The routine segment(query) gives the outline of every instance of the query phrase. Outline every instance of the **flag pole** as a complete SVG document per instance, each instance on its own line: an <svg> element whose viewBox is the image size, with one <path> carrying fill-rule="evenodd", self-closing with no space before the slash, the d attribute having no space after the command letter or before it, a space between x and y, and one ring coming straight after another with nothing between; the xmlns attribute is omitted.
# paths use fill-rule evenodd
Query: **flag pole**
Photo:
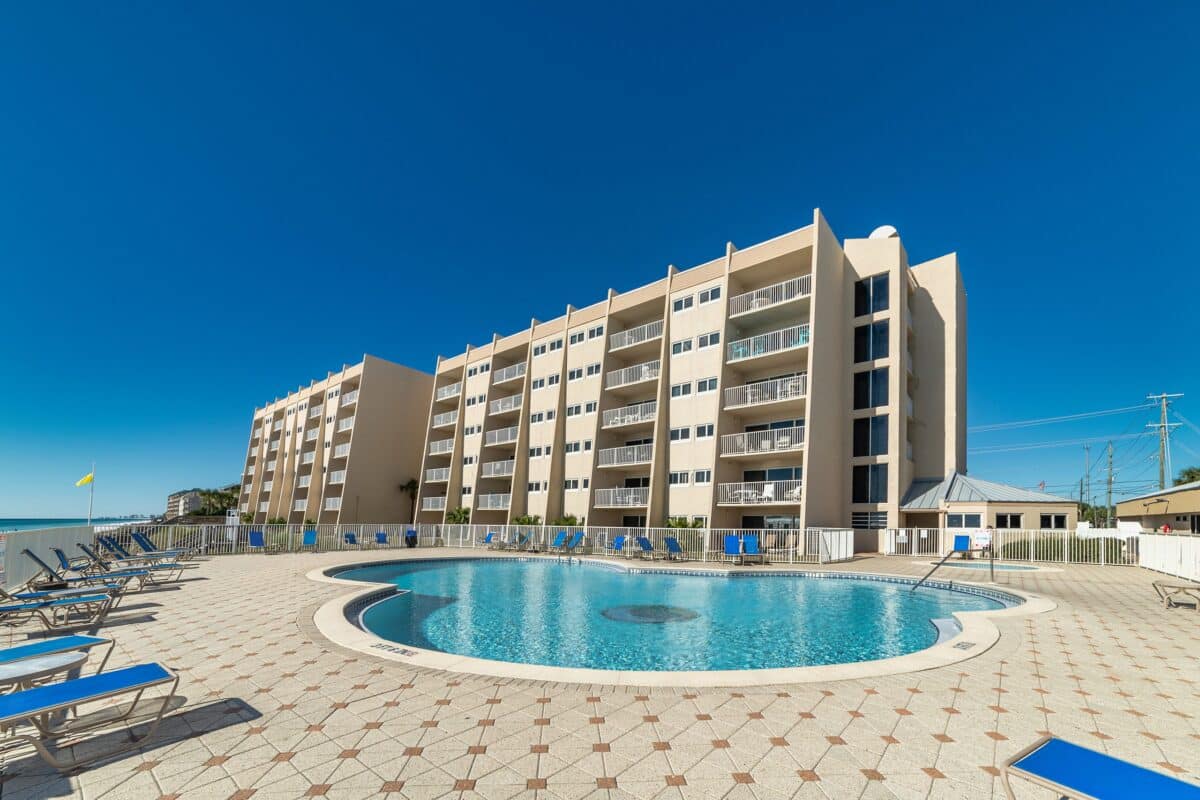
<svg viewBox="0 0 1200 800"><path fill-rule="evenodd" d="M89 504L87 520L87 525L91 526L92 522L94 491L95 479L94 481L95 462L92 462L92 466L91 473L92 479L89 483Z"/></svg>

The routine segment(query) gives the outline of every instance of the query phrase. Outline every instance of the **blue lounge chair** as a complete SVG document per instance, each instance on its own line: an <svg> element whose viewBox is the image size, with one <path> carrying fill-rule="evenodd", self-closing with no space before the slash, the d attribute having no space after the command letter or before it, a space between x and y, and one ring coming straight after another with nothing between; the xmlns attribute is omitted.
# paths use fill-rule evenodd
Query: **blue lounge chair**
<svg viewBox="0 0 1200 800"><path fill-rule="evenodd" d="M526 533L520 534L514 546L514 549L520 551L526 551L530 549L530 546L532 537L531 533Z"/></svg>
<svg viewBox="0 0 1200 800"><path fill-rule="evenodd" d="M355 532L345 531L347 532L343 532L343 541L345 546L358 548L360 546Z"/></svg>
<svg viewBox="0 0 1200 800"><path fill-rule="evenodd" d="M652 560L658 557L659 553L654 548L652 543L647 536L636 537L636 541L639 547L639 557L644 558L648 557Z"/></svg>
<svg viewBox="0 0 1200 800"><path fill-rule="evenodd" d="M125 589L130 581L134 581L139 589L143 587L149 575L146 570L125 570L118 572L109 572L97 575L93 574L83 574L69 575L61 574L27 548L21 552L42 570L27 583L31 587L36 588L47 583L61 584L62 588L81 587L89 587L97 592L110 591L109 586L114 583Z"/></svg>
<svg viewBox="0 0 1200 800"><path fill-rule="evenodd" d="M169 564L177 564L177 560L153 556L137 556L131 555L113 541L112 546L104 547L102 542L102 551L93 546L82 543L76 543L91 562L98 562L123 569L136 569L145 568L150 565ZM97 572L103 572L99 567L88 571ZM96 541L100 541L108 537L98 537ZM61 564L64 556L58 555Z"/></svg>
<svg viewBox="0 0 1200 800"><path fill-rule="evenodd" d="M746 533L742 539L742 563L745 564L749 560L756 560L760 563L765 563L765 555L759 547L759 538L757 534L752 534Z"/></svg>
<svg viewBox="0 0 1200 800"><path fill-rule="evenodd" d="M71 588L43 590L26 590L11 592L0 589L0 601L6 601L10 603L84 596L101 592L105 592L114 595L114 607L119 603L124 587L121 583L93 583L86 586L79 586Z"/></svg>
<svg viewBox="0 0 1200 800"><path fill-rule="evenodd" d="M316 530L311 529L303 531L302 536L301 549L310 550L316 553L318 535Z"/></svg>
<svg viewBox="0 0 1200 800"><path fill-rule="evenodd" d="M567 536L567 531L559 531L550 545L547 549L548 551L561 550L566 542Z"/></svg>
<svg viewBox="0 0 1200 800"><path fill-rule="evenodd" d="M89 574L95 571L91 567L93 559L89 557L83 557L72 560L68 557L62 549L57 547L51 547L50 549L57 559L61 570L67 572L75 572Z"/></svg>
<svg viewBox="0 0 1200 800"><path fill-rule="evenodd" d="M380 530L375 533L375 546L387 547L389 545L388 532Z"/></svg>
<svg viewBox="0 0 1200 800"><path fill-rule="evenodd" d="M184 567L177 562L168 562L148 564L144 563L139 563L135 560L131 562L118 562L112 563L104 561L98 554L87 545L81 542L76 544L91 560L91 567L97 576L117 574L124 572L144 574L143 583L150 582L155 584L175 581L181 577ZM60 560L64 557L60 555Z"/></svg>
<svg viewBox="0 0 1200 800"><path fill-rule="evenodd" d="M568 554L575 551L581 544L584 538L584 532L575 532L567 542L563 550L563 552Z"/></svg>
<svg viewBox="0 0 1200 800"><path fill-rule="evenodd" d="M613 555L623 555L626 541L626 535L617 535L612 541L609 550Z"/></svg>
<svg viewBox="0 0 1200 800"><path fill-rule="evenodd" d="M163 549L156 547L146 534L139 532L132 532L131 538L143 552L146 556L170 559L184 559L194 556L197 551L193 548L181 548L175 547L168 549Z"/></svg>
<svg viewBox="0 0 1200 800"><path fill-rule="evenodd" d="M113 639L83 635L67 635L43 639L33 640L28 643L0 650L0 664L5 664L20 660L77 651L86 651L105 645L109 646L96 672L103 672L115 643Z"/></svg>
<svg viewBox="0 0 1200 800"><path fill-rule="evenodd" d="M676 537L665 537L664 542L666 546L666 559L671 560L685 560L685 554Z"/></svg>
<svg viewBox="0 0 1200 800"><path fill-rule="evenodd" d="M419 542L419 537L417 531L414 529L408 529L405 534L405 545L410 548L415 548Z"/></svg>
<svg viewBox="0 0 1200 800"><path fill-rule="evenodd" d="M114 596L100 592L95 594L58 598L51 598L0 605L0 625L19 625L34 619L40 621L47 630L54 630L81 625L96 625L103 621L112 607Z"/></svg>
<svg viewBox="0 0 1200 800"><path fill-rule="evenodd" d="M487 547L489 549L493 549L497 546L496 535L495 531L488 531L485 536L484 539L478 542L479 546Z"/></svg>
<svg viewBox="0 0 1200 800"><path fill-rule="evenodd" d="M1054 737L1045 737L1017 754L1004 765L1001 772L1002 784L1009 800L1014 800L1015 796L1010 785L1010 776L1016 776L1053 791L1055 795L1098 800L1144 798L1158 800L1200 800L1200 786L1184 782L1172 777Z"/></svg>
<svg viewBox="0 0 1200 800"><path fill-rule="evenodd" d="M278 552L278 544L267 545L265 541L265 537L262 531L253 530L248 532L248 536L247 549L252 552L261 552L267 554L273 554Z"/></svg>
<svg viewBox="0 0 1200 800"><path fill-rule="evenodd" d="M0 729L11 730L22 724L34 725L37 735L20 734L11 738L30 743L47 763L59 770L69 770L86 763L139 747L155 734L164 714L168 710L178 684L178 677L157 663L148 663L52 684L46 684L0 697ZM78 734L112 727L116 722L125 723L137 707L144 691L169 685L171 689L164 697L146 732L137 737L129 736L112 737L121 743L116 748L97 751L87 748L88 756L67 761L61 758L62 751L52 752L50 746L66 735L76 741ZM113 715L111 708L95 714L73 715L68 724L56 727L53 722L62 716L61 712L77 710L80 706L130 694L134 695L133 701L121 714Z"/></svg>
<svg viewBox="0 0 1200 800"><path fill-rule="evenodd" d="M741 559L742 552L741 545L741 538L736 534L725 534L723 541L723 555L727 557L732 557L736 561Z"/></svg>

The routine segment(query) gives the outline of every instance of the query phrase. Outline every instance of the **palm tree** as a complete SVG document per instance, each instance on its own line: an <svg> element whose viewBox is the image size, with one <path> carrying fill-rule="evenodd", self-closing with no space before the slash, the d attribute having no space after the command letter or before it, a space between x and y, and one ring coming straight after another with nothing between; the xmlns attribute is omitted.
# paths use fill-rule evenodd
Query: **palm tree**
<svg viewBox="0 0 1200 800"><path fill-rule="evenodd" d="M1191 466L1181 470L1175 481L1175 485L1180 485L1200 481L1200 466Z"/></svg>
<svg viewBox="0 0 1200 800"><path fill-rule="evenodd" d="M447 512L446 520L447 524L468 524L470 517L470 509L460 506Z"/></svg>
<svg viewBox="0 0 1200 800"><path fill-rule="evenodd" d="M408 495L410 502L410 521L415 522L415 507L417 496L419 489L419 483L416 478L411 478L404 483L398 485L398 490Z"/></svg>

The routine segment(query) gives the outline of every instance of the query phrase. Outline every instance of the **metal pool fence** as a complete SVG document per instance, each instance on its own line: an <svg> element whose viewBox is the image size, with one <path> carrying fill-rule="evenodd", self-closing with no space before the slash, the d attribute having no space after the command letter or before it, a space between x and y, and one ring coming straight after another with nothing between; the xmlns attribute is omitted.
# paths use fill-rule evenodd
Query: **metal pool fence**
<svg viewBox="0 0 1200 800"><path fill-rule="evenodd" d="M1084 531L1054 530L964 530L921 528L901 528L884 530L880 551L885 555L940 557L950 552L956 535L970 535L976 549L994 549L996 561L1007 561L1110 565L1139 565L1139 536L1114 529L1092 529Z"/></svg>

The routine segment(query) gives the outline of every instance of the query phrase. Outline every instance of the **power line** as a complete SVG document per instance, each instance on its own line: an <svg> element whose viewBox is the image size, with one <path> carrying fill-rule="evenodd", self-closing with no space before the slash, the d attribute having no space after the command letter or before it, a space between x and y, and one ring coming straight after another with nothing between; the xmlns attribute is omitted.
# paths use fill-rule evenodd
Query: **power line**
<svg viewBox="0 0 1200 800"><path fill-rule="evenodd" d="M1099 436L1076 439L1026 443L1008 446L990 446L982 448L969 449L968 452L974 454L984 454L1022 451L1058 447L1074 446L1101 441L1134 438L1145 436L1145 432L1112 436Z"/></svg>
<svg viewBox="0 0 1200 800"><path fill-rule="evenodd" d="M1013 429L1041 425L1126 413L1155 407L1155 403L1144 403L1140 405L1120 408L1043 418L981 425L969 428L968 432L975 433Z"/></svg>

